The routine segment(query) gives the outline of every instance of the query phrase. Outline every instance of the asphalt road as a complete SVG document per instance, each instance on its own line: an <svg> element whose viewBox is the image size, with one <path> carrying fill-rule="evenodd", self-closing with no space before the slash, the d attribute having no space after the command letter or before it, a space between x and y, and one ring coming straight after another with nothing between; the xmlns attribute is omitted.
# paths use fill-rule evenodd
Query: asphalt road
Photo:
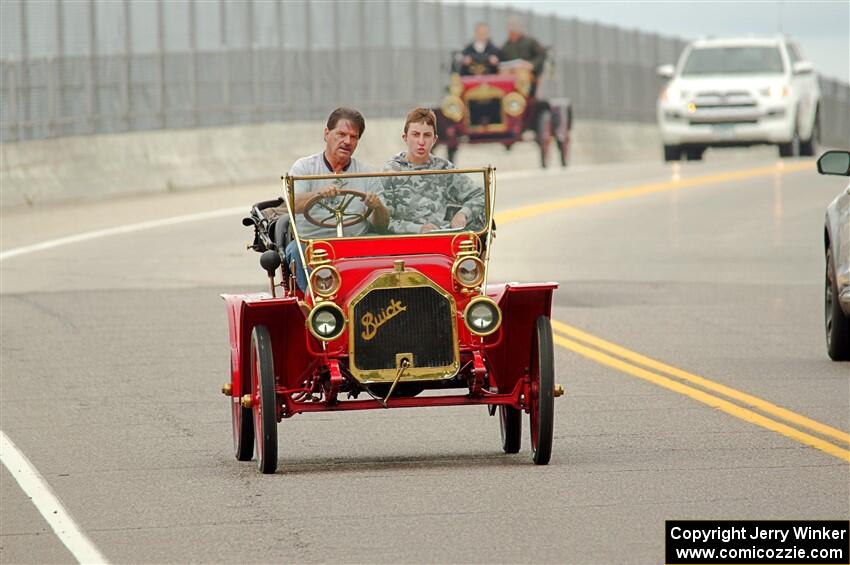
<svg viewBox="0 0 850 565"><path fill-rule="evenodd" d="M829 362L822 333L824 206L844 187L844 179L818 177L811 161L787 160L780 169L771 152L744 151L672 168L658 163L587 167L542 174L510 172L499 177L499 223L490 280L555 280L556 378L567 390L557 402L552 464L533 466L526 437L520 455L501 454L498 421L476 407L307 414L280 423L280 470L269 477L233 457L228 406L218 387L228 379L227 325L221 292L262 290L266 283L238 214L174 223L8 256L1 262L0 428L31 461L94 545L111 562L490 562L663 563L665 519L850 519L850 472L845 455L850 445L850 365ZM2 252L87 231L249 204L275 192L271 184L6 214L2 218ZM4 466L0 468L0 563L65 563L74 559Z"/></svg>

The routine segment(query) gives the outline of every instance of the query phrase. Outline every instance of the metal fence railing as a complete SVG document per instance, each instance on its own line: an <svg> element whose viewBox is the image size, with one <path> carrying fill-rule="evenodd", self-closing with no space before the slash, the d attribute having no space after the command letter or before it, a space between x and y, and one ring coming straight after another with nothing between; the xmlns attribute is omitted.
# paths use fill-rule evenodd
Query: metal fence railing
<svg viewBox="0 0 850 565"><path fill-rule="evenodd" d="M506 38L506 10L483 5L359 0L332 3L303 0L5 0L0 3L0 139L4 142L88 134L324 118L331 107L344 104L359 108L369 117L399 116L415 104L437 104L444 92L450 53L468 42L475 22L488 22L497 45ZM553 71L544 84L547 95L571 98L577 118L652 122L660 83L654 72L659 64L674 62L684 45L684 40L575 20L522 12L528 34L550 47ZM825 143L850 144L850 86L822 79Z"/></svg>

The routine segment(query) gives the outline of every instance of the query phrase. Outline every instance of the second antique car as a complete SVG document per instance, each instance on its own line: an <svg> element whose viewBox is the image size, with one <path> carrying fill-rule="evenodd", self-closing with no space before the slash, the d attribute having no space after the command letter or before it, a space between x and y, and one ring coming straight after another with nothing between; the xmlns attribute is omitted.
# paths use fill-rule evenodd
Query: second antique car
<svg viewBox="0 0 850 565"><path fill-rule="evenodd" d="M226 295L231 354L230 380L221 388L230 401L235 457L244 462L255 456L261 473L275 473L279 460L278 423L299 414L312 412L466 405L487 406L492 417L498 410L503 452L516 454L521 448L522 413L528 413L533 463L547 465L552 451L554 399L564 391L556 385L550 315L555 283L490 283L487 267L493 243L492 209L495 169L478 169L301 176L285 176L283 198L255 205L243 224L254 227L253 249L262 253L260 261L269 279L269 292ZM482 214L463 229L436 229L427 233L383 233L364 228L369 214L356 212L354 204L379 183L386 189L417 175L428 190L440 183L475 183L480 189ZM313 192L300 184L345 186L336 197L313 196L299 215L294 214L294 192ZM282 263L283 249L295 240L302 264L307 266L307 288L298 288L295 273L299 265ZM288 214L271 222L263 210L285 204ZM304 238L307 225L320 228L321 237Z"/></svg>
<svg viewBox="0 0 850 565"><path fill-rule="evenodd" d="M549 99L541 98L535 84L539 79L530 70L521 67L502 69L499 74L485 74L462 76L456 72L452 73L448 90L439 107L434 109L438 119L438 143L446 145L449 159L453 163L460 144L500 143L509 149L516 143L528 138L533 139L538 145L541 167L547 167L550 162L551 145L555 145L562 166L567 166L569 161L570 134L573 120L571 102L567 99Z"/></svg>

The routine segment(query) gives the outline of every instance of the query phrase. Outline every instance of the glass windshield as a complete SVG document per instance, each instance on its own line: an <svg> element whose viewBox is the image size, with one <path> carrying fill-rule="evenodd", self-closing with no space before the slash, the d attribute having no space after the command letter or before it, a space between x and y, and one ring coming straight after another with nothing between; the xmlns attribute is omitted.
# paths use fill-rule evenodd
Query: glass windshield
<svg viewBox="0 0 850 565"><path fill-rule="evenodd" d="M489 182L487 169L464 170L422 171L287 177L287 188L291 192L297 232L300 239L332 239L342 237L357 237L441 234L466 231L482 232L488 224L487 209Z"/></svg>
<svg viewBox="0 0 850 565"><path fill-rule="evenodd" d="M681 74L683 76L729 74L780 74L784 71L780 50L776 47L758 46L750 47L723 47L701 48L692 50L686 61Z"/></svg>

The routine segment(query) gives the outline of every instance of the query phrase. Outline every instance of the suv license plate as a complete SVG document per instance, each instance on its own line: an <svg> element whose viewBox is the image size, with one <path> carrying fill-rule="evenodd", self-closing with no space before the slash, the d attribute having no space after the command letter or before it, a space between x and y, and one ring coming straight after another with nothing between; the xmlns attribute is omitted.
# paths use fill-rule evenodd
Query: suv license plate
<svg viewBox="0 0 850 565"><path fill-rule="evenodd" d="M714 133L719 137L726 138L731 138L735 136L735 126L732 124L714 124L713 129Z"/></svg>

